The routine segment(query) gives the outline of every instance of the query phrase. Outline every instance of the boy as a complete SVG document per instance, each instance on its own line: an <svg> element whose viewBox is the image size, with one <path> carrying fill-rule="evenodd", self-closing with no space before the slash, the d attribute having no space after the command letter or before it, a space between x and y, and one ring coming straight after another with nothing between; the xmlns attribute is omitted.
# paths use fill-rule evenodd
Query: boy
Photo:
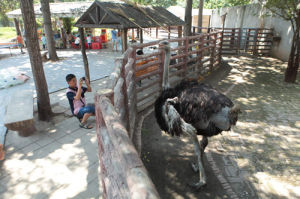
<svg viewBox="0 0 300 199"><path fill-rule="evenodd" d="M89 33L87 37L88 49L91 49L92 47L92 38L90 34Z"/></svg>
<svg viewBox="0 0 300 199"><path fill-rule="evenodd" d="M24 54L23 50L22 49L24 45L23 40L20 34L18 34L16 39L19 47L20 47L22 55L23 54Z"/></svg>
<svg viewBox="0 0 300 199"><path fill-rule="evenodd" d="M90 86L89 82L87 78L81 78L78 82L78 88L77 85L77 80L75 75L73 74L69 74L66 76L66 80L69 86L66 93L67 97L68 98L72 113L74 115L81 121L79 125L82 128L90 129L94 127L89 125L88 126L86 122L89 117L95 115L95 107L92 105L86 105L84 93L85 94L86 91L91 92L92 90ZM85 81L87 88L82 86L83 81Z"/></svg>
<svg viewBox="0 0 300 199"><path fill-rule="evenodd" d="M77 36L74 43L77 49L78 47L79 49L80 42L80 38L77 34Z"/></svg>
<svg viewBox="0 0 300 199"><path fill-rule="evenodd" d="M42 43L43 47L43 51L44 50L46 49L47 41L44 33L41 38Z"/></svg>

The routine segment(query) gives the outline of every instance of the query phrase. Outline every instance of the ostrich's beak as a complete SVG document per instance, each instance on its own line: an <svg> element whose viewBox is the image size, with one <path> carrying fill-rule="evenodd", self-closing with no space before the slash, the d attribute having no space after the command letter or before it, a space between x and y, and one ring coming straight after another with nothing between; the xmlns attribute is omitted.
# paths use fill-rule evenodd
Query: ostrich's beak
<svg viewBox="0 0 300 199"><path fill-rule="evenodd" d="M240 105L237 104L233 106L230 110L231 115L232 114L235 113L242 113L240 109Z"/></svg>

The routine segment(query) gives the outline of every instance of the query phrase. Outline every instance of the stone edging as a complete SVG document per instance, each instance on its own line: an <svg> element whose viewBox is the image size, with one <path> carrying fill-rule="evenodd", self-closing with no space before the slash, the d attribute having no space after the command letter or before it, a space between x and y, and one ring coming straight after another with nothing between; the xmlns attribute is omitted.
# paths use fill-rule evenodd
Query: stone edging
<svg viewBox="0 0 300 199"><path fill-rule="evenodd" d="M217 178L221 184L223 188L231 199L239 199L239 198L235 192L233 190L228 182L222 174L220 170L217 166L217 165L210 152L206 152L205 154L210 166L211 166L212 169L214 174L215 174Z"/></svg>

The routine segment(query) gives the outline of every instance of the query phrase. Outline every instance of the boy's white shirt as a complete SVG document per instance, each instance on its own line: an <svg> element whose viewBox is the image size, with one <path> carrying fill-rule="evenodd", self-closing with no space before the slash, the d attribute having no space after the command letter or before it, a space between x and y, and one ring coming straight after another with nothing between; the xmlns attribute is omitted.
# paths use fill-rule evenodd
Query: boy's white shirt
<svg viewBox="0 0 300 199"><path fill-rule="evenodd" d="M87 37L87 42L90 43L91 43L91 39L92 40L90 36Z"/></svg>
<svg viewBox="0 0 300 199"><path fill-rule="evenodd" d="M75 41L75 44L79 44L80 42L80 38L78 36Z"/></svg>

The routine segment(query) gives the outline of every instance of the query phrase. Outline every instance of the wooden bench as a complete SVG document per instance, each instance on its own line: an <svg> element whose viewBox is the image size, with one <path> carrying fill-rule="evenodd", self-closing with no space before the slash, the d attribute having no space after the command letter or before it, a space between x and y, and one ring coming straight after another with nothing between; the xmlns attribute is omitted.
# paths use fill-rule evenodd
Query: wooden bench
<svg viewBox="0 0 300 199"><path fill-rule="evenodd" d="M6 108L6 112L4 118L4 124L9 130L18 131L19 135L25 137L30 135L35 131L33 115L33 92L32 88L30 88L29 84L25 85L22 85L22 89L17 89L11 94L9 103L8 104Z"/></svg>
<svg viewBox="0 0 300 199"><path fill-rule="evenodd" d="M5 156L4 147L5 143L5 139L7 131L7 130L4 126L0 126L0 160L3 160Z"/></svg>

